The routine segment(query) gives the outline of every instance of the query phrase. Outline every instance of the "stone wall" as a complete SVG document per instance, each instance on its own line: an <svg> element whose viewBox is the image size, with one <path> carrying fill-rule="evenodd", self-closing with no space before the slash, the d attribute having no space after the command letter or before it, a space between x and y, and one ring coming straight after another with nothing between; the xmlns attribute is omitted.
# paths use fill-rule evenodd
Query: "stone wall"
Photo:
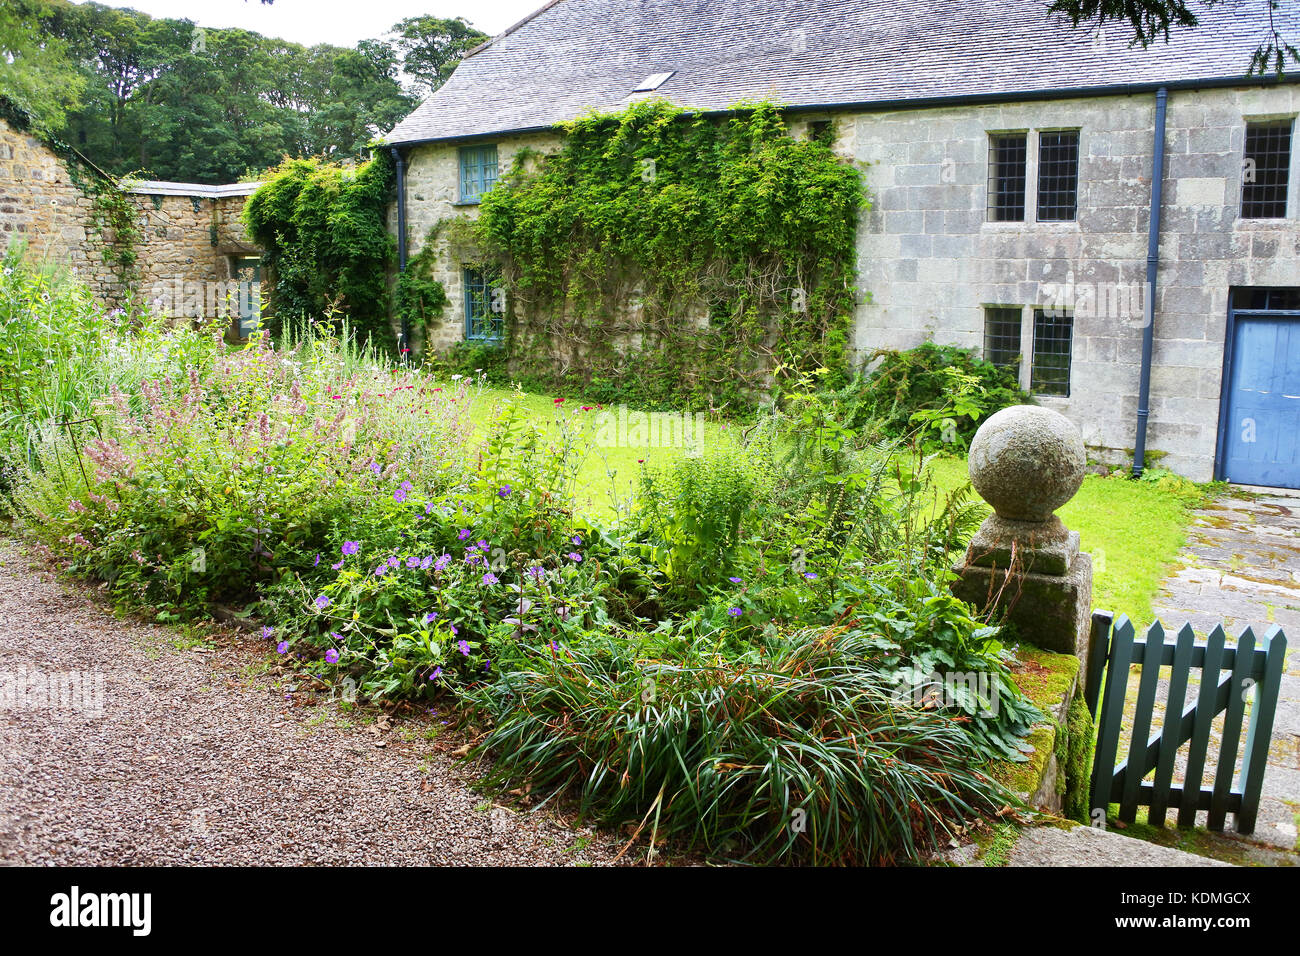
<svg viewBox="0 0 1300 956"><path fill-rule="evenodd" d="M232 267L236 259L260 256L259 250L250 242L240 218L245 201L258 184L211 187L190 184L145 182L130 185L132 200L139 210L142 229L139 244L139 287L144 299L176 319L197 318L193 304L200 293L203 298L203 317L216 318L214 302L225 302L227 290L221 287L238 279Z"/></svg>
<svg viewBox="0 0 1300 956"><path fill-rule="evenodd" d="M1043 306L1073 284L1074 338L1070 396L1038 399L1073 420L1098 458L1120 459L1134 445L1141 350L1155 105L1154 94L839 116L838 150L868 164L866 178L875 205L859 226L860 285L872 298L859 309L856 346L863 357L878 348L910 347L929 337L943 344L982 348L985 305ZM1300 286L1300 225L1295 217L1300 151L1293 150L1289 219L1252 221L1239 219L1245 122L1295 114L1300 108L1300 91L1286 87L1171 92L1169 96L1148 448L1168 453L1161 463L1200 481L1213 476L1229 289L1238 285ZM1080 160L1077 222L1034 222L1035 130L1080 129ZM1026 222L986 222L989 132L1030 130ZM1032 322L1025 321L1021 354L1030 355ZM1022 364L1022 383L1028 385L1028 362Z"/></svg>
<svg viewBox="0 0 1300 956"><path fill-rule="evenodd" d="M44 262L65 267L85 281L102 297L114 298L118 279L102 256L102 244L95 242L89 226L93 201L78 185L68 162L35 136L0 119L0 249L17 242L25 244L25 256L32 262ZM96 174L88 169L76 169L76 175L84 180Z"/></svg>
<svg viewBox="0 0 1300 956"><path fill-rule="evenodd" d="M406 207L409 256L414 257L423 250L431 230L454 218L477 218L478 205L459 203L459 144L432 144L411 149L407 172ZM434 258L433 277L443 284L449 300L442 321L428 330L426 348L441 351L465 338L466 308L463 275L466 259L447 229L441 227L434 241L438 250ZM549 150L559 145L558 135L543 133L497 140L499 175L505 175L520 149ZM396 206L389 213L390 230L396 232ZM415 346L421 346L418 331L412 330Z"/></svg>
<svg viewBox="0 0 1300 956"><path fill-rule="evenodd" d="M122 305L133 292L149 304L163 300L163 311L183 319L185 309L176 307L182 293L192 300L216 300L225 290L217 287L236 278L232 271L233 259L260 255L250 242L240 220L243 204L259 183L218 186L157 182L130 182L123 184L140 226L134 276L104 259L114 237L101 235L94 222L91 184L109 181L90 166L63 157L38 137L0 119L0 244L23 241L28 259L65 267L88 284L107 305Z"/></svg>

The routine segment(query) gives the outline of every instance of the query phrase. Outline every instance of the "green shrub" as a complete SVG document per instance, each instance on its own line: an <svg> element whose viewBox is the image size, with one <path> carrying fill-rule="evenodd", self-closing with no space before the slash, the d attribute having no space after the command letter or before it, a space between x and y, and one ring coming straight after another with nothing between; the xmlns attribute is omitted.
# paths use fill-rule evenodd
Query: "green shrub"
<svg viewBox="0 0 1300 956"><path fill-rule="evenodd" d="M114 388L101 410L102 436L87 440L80 459L65 435L47 429L35 451L37 463L15 499L34 532L81 568L111 582L118 600L175 614L201 613L211 601L253 601L262 587L297 568L308 567L341 542L353 515L369 513L384 496L382 481L399 470L418 473L424 488L441 489L454 480L468 430L466 394L441 398L409 373L343 377L345 344L322 332L298 343L292 358L256 339L243 350L188 367L182 375L142 380L133 396Z"/></svg>
<svg viewBox="0 0 1300 956"><path fill-rule="evenodd" d="M390 351L394 345L387 272L394 261L396 245L388 230L386 216L395 177L388 153L379 149L373 159L353 170L316 160L291 159L272 171L267 182L249 197L242 214L251 239L263 249L263 259L274 281L272 307L267 316L267 327L278 336L285 320L301 321L343 313L361 340ZM402 306L437 311L437 292L426 286L415 287L404 286Z"/></svg>
<svg viewBox="0 0 1300 956"><path fill-rule="evenodd" d="M471 695L495 721L479 749L494 756L489 782L508 787L526 781L538 794L577 789L582 812L609 826L642 825L653 844L672 840L684 847L741 859L858 864L913 862L973 814L994 811L1015 799L977 769L980 756L960 724L938 712L901 705L882 665L883 645L863 631L804 629L766 641L757 660L732 661L713 653L707 641L686 647L672 660L637 659L630 644L616 638L543 650Z"/></svg>
<svg viewBox="0 0 1300 956"><path fill-rule="evenodd" d="M902 437L919 433L924 447L965 450L980 424L996 411L1012 405L1034 403L1032 397L1020 389L1015 374L976 357L974 351L927 342L906 351L881 350L871 356L870 362L879 362L870 374L860 374L846 387L833 395L833 400L843 411L843 420L851 427L860 428L871 421L885 436Z"/></svg>

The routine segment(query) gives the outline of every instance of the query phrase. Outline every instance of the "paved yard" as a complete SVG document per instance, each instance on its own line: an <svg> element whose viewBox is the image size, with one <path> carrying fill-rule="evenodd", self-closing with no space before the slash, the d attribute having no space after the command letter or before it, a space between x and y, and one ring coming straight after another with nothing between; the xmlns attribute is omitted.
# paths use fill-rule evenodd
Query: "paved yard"
<svg viewBox="0 0 1300 956"><path fill-rule="evenodd" d="M1297 862L1294 856L1275 852L1297 850L1297 819L1300 814L1300 663L1300 541L1300 497L1262 495L1254 498L1224 497L1197 512L1177 568L1164 583L1154 603L1157 616L1171 633L1189 621L1200 636L1222 621L1232 641L1249 625L1260 639L1271 625L1281 625L1288 638L1288 650L1256 833L1247 839L1226 834L1248 858L1271 863ZM1131 674L1130 703L1136 692L1137 668ZM1207 781L1213 769L1212 761L1207 766ZM1230 857L1234 848L1224 847ZM1203 842L1208 835L1196 835Z"/></svg>
<svg viewBox="0 0 1300 956"><path fill-rule="evenodd" d="M345 715L293 677L270 667L266 643L226 631L210 634L213 650L175 630L116 620L101 603L37 565L11 540L0 539L0 679L25 673L30 690L22 695L27 706L0 706L0 864L142 865L146 864L555 865L608 862L617 852L602 835L576 831L542 814L514 813L471 791L469 770L438 749L444 727L435 713L392 723ZM54 700L91 708L52 707L37 677L87 674L86 692ZM102 698L95 693L95 675L102 675Z"/></svg>

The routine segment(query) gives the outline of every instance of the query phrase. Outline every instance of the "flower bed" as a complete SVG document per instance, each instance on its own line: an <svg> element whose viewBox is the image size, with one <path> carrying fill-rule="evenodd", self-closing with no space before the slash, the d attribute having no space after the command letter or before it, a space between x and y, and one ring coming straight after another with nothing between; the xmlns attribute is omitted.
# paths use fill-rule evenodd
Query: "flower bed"
<svg viewBox="0 0 1300 956"><path fill-rule="evenodd" d="M507 400L477 425L469 415L480 381L436 382L416 369L391 369L326 329L316 328L274 350L262 341L232 352L207 332L153 331L106 338L102 348L148 351L152 360L106 364L86 389L86 436L64 427L38 427L26 434L32 452L16 479L13 506L27 528L82 572L108 581L118 602L171 619L207 614L214 601L250 607L274 651L327 681L351 681L368 701L456 699L490 728L479 750L493 758L492 781L540 794L576 793L588 814L611 825L642 824L648 839L737 858L853 862L911 861L948 832L1014 799L985 771L992 760L1023 760L1022 739L1041 714L1015 690L997 634L947 591L953 549L978 515L965 490L937 497L921 461L903 443L875 443L867 430L846 428L813 390L795 382L740 440L642 469L633 495L597 522L575 508L575 487L591 442L590 409L556 400L552 423L540 423ZM935 678L953 672L973 677L936 696Z"/></svg>

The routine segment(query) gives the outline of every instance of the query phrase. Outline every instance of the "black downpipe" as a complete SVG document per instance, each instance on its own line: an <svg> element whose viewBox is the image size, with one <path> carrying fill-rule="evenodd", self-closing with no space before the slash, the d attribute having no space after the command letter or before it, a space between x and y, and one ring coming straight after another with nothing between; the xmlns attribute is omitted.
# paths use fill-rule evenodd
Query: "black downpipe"
<svg viewBox="0 0 1300 956"><path fill-rule="evenodd" d="M390 151L395 163L396 173L398 252L399 273L404 272L407 265L407 243L405 189L405 160L401 152L397 147L393 147ZM399 345L401 350L400 355L404 360L409 354L410 338L409 317L403 312L401 319L401 327Z"/></svg>
<svg viewBox="0 0 1300 956"><path fill-rule="evenodd" d="M1137 431L1134 450L1133 478L1140 477L1144 469L1150 393L1150 383L1153 354L1157 272L1159 263L1159 237L1161 218L1166 126L1167 89L1163 86L1157 90L1154 138L1151 205L1149 227L1142 354L1137 415Z"/></svg>

